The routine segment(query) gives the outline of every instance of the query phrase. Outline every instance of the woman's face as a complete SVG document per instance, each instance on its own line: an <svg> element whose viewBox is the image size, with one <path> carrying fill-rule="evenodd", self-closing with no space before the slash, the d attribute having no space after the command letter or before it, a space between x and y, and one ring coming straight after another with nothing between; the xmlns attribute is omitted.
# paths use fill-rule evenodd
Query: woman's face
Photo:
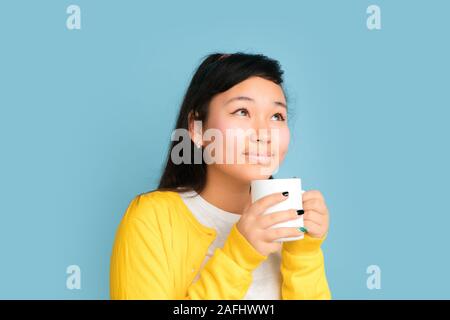
<svg viewBox="0 0 450 320"><path fill-rule="evenodd" d="M290 133L287 123L287 117L286 100L282 88L273 82L260 77L251 77L226 91L214 96L210 103L208 119L203 125L203 139L204 153L213 155L215 163L209 164L208 170L212 165L216 169L237 179L247 182L257 179L267 179L277 168L283 160L287 151L290 138ZM208 130L214 137L218 134L222 137L208 138Z"/></svg>

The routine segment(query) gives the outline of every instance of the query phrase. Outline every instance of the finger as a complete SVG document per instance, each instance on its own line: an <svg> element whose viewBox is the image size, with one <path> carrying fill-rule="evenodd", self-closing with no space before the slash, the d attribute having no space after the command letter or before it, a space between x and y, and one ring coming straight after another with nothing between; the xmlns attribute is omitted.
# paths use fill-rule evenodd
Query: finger
<svg viewBox="0 0 450 320"><path fill-rule="evenodd" d="M297 237L304 234L304 233L298 230L298 228L294 227L278 227L280 228L276 228L266 229L265 234L265 240L269 242L275 241L276 239L288 237Z"/></svg>
<svg viewBox="0 0 450 320"><path fill-rule="evenodd" d="M304 220L310 220L320 225L322 225L326 224L326 216L317 212L318 211L311 210L307 210L309 211L305 211L304 216Z"/></svg>
<svg viewBox="0 0 450 320"><path fill-rule="evenodd" d="M308 210L314 210L322 214L326 214L328 210L325 204L322 200L315 198L303 202L303 208L305 211Z"/></svg>
<svg viewBox="0 0 450 320"><path fill-rule="evenodd" d="M286 221L293 220L300 217L297 213L297 210L293 209L290 210L279 211L260 216L260 219L259 226L264 229L266 229L272 225Z"/></svg>
<svg viewBox="0 0 450 320"><path fill-rule="evenodd" d="M324 198L321 192L317 190L309 190L302 193L302 197L303 201L309 200L312 199L320 199L324 200Z"/></svg>
<svg viewBox="0 0 450 320"><path fill-rule="evenodd" d="M261 198L254 202L250 209L249 214L261 214L267 210L269 208L274 205L287 199L289 195L283 195L282 191L276 193L270 194Z"/></svg>
<svg viewBox="0 0 450 320"><path fill-rule="evenodd" d="M313 221L309 220L304 220L304 227L308 230L307 233L314 237L320 237L323 232L324 234L324 227L320 225Z"/></svg>

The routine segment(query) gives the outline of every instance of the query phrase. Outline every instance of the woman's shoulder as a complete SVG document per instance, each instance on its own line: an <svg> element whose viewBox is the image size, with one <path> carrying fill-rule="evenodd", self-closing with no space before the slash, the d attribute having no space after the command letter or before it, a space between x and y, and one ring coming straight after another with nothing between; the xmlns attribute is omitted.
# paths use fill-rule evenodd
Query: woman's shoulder
<svg viewBox="0 0 450 320"><path fill-rule="evenodd" d="M132 218L137 219L142 221L146 221L168 217L170 213L174 208L177 201L179 197L177 192L164 190L164 191L159 190L155 190L136 195L129 204L125 214L125 218Z"/></svg>
<svg viewBox="0 0 450 320"><path fill-rule="evenodd" d="M145 192L137 195L135 198L142 199L145 201L156 203L164 203L168 201L173 201L174 197L178 197L178 193L174 191L170 190L160 190L156 189L151 191Z"/></svg>

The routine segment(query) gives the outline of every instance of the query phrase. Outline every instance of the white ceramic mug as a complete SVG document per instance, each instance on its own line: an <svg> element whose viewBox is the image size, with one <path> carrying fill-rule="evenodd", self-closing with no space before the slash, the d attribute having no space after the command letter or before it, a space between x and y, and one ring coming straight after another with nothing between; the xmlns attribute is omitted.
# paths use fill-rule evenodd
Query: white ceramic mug
<svg viewBox="0 0 450 320"><path fill-rule="evenodd" d="M271 179L255 180L251 181L251 195L252 203L265 196L274 193L288 191L289 195L287 199L269 208L261 214L270 214L274 212L292 209L298 210L303 209L302 202L302 195L303 191L301 185L301 178L288 178L286 179ZM270 227L270 228L287 227L303 227L303 215L297 217L297 219L281 222ZM285 241L291 241L300 239L304 239L302 234L297 237L280 238L274 241L282 242Z"/></svg>

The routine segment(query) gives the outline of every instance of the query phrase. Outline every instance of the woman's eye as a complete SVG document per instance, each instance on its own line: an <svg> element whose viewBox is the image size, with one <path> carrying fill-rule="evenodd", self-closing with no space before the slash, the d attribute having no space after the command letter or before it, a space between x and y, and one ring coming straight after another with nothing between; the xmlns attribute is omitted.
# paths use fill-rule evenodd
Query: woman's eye
<svg viewBox="0 0 450 320"><path fill-rule="evenodd" d="M276 115L275 113L273 117L277 116L278 118L277 122L278 121L285 121L285 119L281 113L277 113Z"/></svg>
<svg viewBox="0 0 450 320"><path fill-rule="evenodd" d="M234 114L241 115L239 116L244 116L248 115L248 111L245 109L241 109L243 108L239 109L232 113Z"/></svg>

